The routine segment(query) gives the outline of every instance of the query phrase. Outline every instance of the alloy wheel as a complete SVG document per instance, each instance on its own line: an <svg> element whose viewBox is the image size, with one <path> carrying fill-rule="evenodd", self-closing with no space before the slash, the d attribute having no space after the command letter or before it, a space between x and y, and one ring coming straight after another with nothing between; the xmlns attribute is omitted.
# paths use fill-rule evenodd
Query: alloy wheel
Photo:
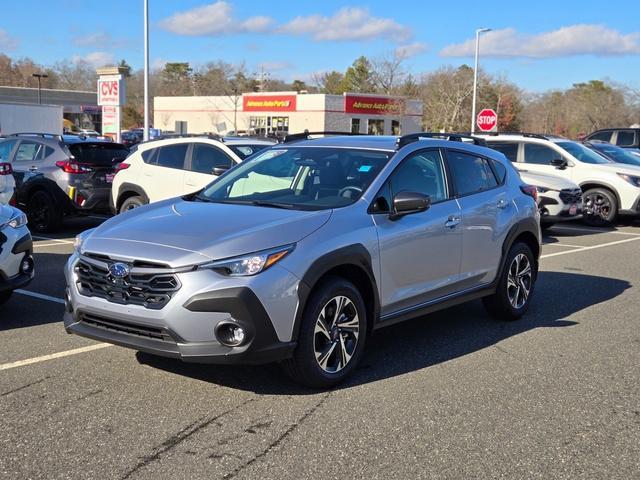
<svg viewBox="0 0 640 480"><path fill-rule="evenodd" d="M513 308L518 309L522 308L526 303L530 294L533 282L533 277L531 265L529 258L524 253L519 253L512 261L508 271L507 284L507 293L509 302Z"/></svg>
<svg viewBox="0 0 640 480"><path fill-rule="evenodd" d="M350 299L344 296L336 296L327 302L320 312L316 321L313 338L315 358L321 369L329 374L338 372L347 366L356 351L359 335L359 319L356 307Z"/></svg>
<svg viewBox="0 0 640 480"><path fill-rule="evenodd" d="M611 203L608 197L599 192L595 192L586 196L584 200L585 208L587 215L599 217L606 220L609 216L611 211Z"/></svg>

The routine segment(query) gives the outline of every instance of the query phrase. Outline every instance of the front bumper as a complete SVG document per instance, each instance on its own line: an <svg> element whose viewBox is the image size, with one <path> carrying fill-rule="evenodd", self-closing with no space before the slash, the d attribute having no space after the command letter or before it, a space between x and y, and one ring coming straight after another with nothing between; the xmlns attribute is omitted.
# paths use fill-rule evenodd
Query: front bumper
<svg viewBox="0 0 640 480"><path fill-rule="evenodd" d="M69 260L65 271L68 286L65 301L64 325L66 332L161 356L180 359L186 362L220 364L262 364L281 360L291 357L296 344L273 319L283 320L282 311L278 312L272 301L276 302L290 311L291 319L295 317L297 302L297 279L283 269L279 271L275 266L262 274L270 273L273 278L250 277L229 279L212 272L198 271L178 274L182 285L163 309L153 310L142 306L116 304L101 298L80 295L76 286L76 276L74 266L77 256ZM233 347L224 345L216 339L215 330L218 324L228 322L240 325L246 333L247 339L241 346ZM291 295L272 291L261 300L254 291L263 291L264 282L273 284L279 274L278 282L287 284L286 290ZM292 331L292 319L288 329Z"/></svg>
<svg viewBox="0 0 640 480"><path fill-rule="evenodd" d="M0 240L2 240L0 247L0 291L12 291L25 286L34 278L34 272L33 267L29 273L24 273L21 269L22 261L27 257L33 261L32 256L33 249L32 238L26 227L23 227L17 230L7 229L0 233Z"/></svg>

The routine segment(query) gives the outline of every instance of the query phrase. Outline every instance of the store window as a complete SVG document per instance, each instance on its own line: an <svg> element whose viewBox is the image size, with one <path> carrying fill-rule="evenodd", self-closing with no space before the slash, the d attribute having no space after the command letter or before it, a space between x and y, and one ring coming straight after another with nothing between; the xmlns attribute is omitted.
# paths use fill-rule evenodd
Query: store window
<svg viewBox="0 0 640 480"><path fill-rule="evenodd" d="M351 121L351 133L359 133L360 131L360 127L361 123L359 118L352 118Z"/></svg>
<svg viewBox="0 0 640 480"><path fill-rule="evenodd" d="M368 134L373 135L383 135L384 133L384 120L382 119L369 119L368 122Z"/></svg>
<svg viewBox="0 0 640 480"><path fill-rule="evenodd" d="M392 135L401 135L401 130L400 121L396 120L392 120L391 123L391 129Z"/></svg>

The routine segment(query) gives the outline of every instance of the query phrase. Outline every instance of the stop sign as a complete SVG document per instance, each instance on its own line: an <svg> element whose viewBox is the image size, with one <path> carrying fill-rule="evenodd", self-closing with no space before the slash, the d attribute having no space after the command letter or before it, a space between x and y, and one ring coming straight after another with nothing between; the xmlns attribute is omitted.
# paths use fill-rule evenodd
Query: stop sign
<svg viewBox="0 0 640 480"><path fill-rule="evenodd" d="M497 130L497 122L498 118L496 112L492 109L483 109L478 113L476 120L476 124L479 129L484 132L491 132Z"/></svg>

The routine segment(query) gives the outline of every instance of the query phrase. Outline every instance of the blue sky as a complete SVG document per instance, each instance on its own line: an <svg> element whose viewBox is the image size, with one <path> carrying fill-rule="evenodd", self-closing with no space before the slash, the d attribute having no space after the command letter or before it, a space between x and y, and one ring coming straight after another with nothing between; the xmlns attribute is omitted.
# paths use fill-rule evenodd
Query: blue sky
<svg viewBox="0 0 640 480"><path fill-rule="evenodd" d="M167 61L187 61L196 66L219 60L234 63L244 62L251 72L263 65L275 77L291 80L295 78L309 79L312 73L335 69L342 71L358 56L376 57L396 52L406 57L406 66L414 73L427 72L443 65L471 64L474 32L477 27L491 27L494 31L483 35L481 43L481 65L491 73L503 75L529 91L568 87L573 83L595 79L608 79L640 89L640 3L636 0L607 2L540 0L519 5L513 1L482 2L461 0L449 3L440 2L371 0L365 2L315 1L278 1L150 0L151 61L156 67ZM60 60L87 61L96 65L124 58L135 68L142 67L142 0L22 0L5 5L0 23L0 51L14 57L27 56L46 66Z"/></svg>

